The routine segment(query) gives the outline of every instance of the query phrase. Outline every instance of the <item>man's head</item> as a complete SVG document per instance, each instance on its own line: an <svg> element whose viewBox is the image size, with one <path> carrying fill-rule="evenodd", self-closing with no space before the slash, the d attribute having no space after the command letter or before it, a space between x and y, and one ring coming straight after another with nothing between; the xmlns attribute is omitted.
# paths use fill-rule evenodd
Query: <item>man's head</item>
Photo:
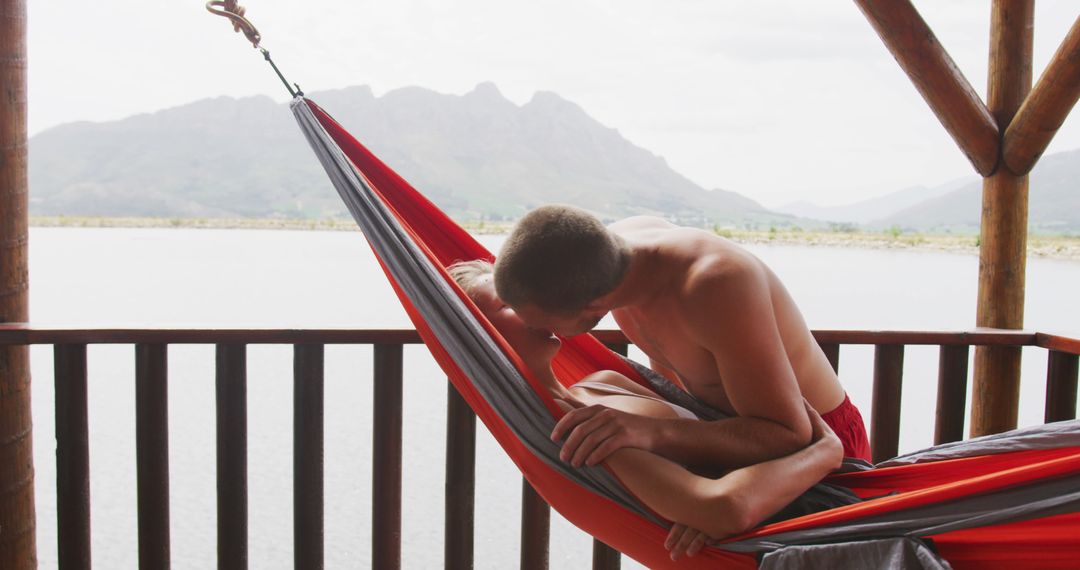
<svg viewBox="0 0 1080 570"><path fill-rule="evenodd" d="M597 304L598 300L616 289L626 274L630 260L630 250L622 239L608 231L598 219L581 209L563 205L548 205L533 210L519 221L503 246L495 266L495 285L498 296L514 308L523 319L532 326L546 328L565 335L582 333L595 326L609 308Z"/></svg>

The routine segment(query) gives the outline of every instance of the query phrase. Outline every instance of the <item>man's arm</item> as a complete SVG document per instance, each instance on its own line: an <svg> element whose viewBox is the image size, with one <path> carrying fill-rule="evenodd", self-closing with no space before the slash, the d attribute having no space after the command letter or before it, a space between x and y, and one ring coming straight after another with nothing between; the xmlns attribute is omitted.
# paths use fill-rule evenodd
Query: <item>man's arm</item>
<svg viewBox="0 0 1080 570"><path fill-rule="evenodd" d="M591 406L570 412L559 421L552 435L554 440L565 438L562 457L575 465L600 463L614 450L624 447L637 447L651 451L681 464L707 471L753 464L786 455L804 447L810 442L811 428L795 376L783 346L769 293L768 277L761 265L748 261L734 267L728 266L712 273L707 269L692 278L681 314L695 340L713 354L728 399L738 416L714 422L646 418L600 406Z"/></svg>
<svg viewBox="0 0 1080 570"><path fill-rule="evenodd" d="M572 410L560 419L552 433L552 439L557 441L566 438L559 457L577 467L602 463L614 451L627 447L647 450L690 468L698 473L715 475L732 468L750 465L786 455L804 447L796 443L787 446L777 445L776 438L784 438L784 430L772 422L755 418L738 417L715 421L705 421L690 419L661 419L644 416L602 405L592 405Z"/></svg>
<svg viewBox="0 0 1080 570"><path fill-rule="evenodd" d="M693 340L712 354L727 398L737 417L715 422L682 422L661 424L654 443L656 452L689 465L747 465L786 455L804 447L811 442L811 426L795 374L782 341L772 301L768 272L755 260L750 258L727 263L706 265L690 279L682 313Z"/></svg>
<svg viewBox="0 0 1080 570"><path fill-rule="evenodd" d="M843 456L843 445L816 411L807 402L805 406L812 426L812 443L806 448L787 456L735 470L721 478L717 483L725 485L734 498L732 512L728 515L742 521L743 528L736 527L738 534L747 530L781 509L839 465ZM669 548L673 561L684 554L692 557L703 548L710 539L726 538L715 534L711 536L702 530L676 522L670 530L664 547Z"/></svg>

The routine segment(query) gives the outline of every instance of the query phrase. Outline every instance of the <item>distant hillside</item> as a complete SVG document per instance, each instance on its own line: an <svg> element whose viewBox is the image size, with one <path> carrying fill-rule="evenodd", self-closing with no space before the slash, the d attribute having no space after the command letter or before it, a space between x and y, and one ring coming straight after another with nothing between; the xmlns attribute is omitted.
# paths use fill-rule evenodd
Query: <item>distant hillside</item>
<svg viewBox="0 0 1080 570"><path fill-rule="evenodd" d="M918 186L904 189L885 195L841 206L820 206L808 201L795 202L775 209L775 211L801 217L838 222L865 224L891 215L930 199L943 195L977 178L973 176L959 181L954 181L934 187Z"/></svg>
<svg viewBox="0 0 1080 570"><path fill-rule="evenodd" d="M461 97L413 87L396 90L376 98L367 86L310 94L360 140L451 215L463 220L516 218L532 207L549 202L572 203L608 219L640 214L660 215L684 224L786 225L795 221L792 216L769 212L756 202L732 192L704 189L672 170L663 159L627 141L618 132L593 120L578 106L552 93L540 92L522 107L510 102L490 82ZM40 215L280 218L332 218L348 216L299 131L288 108L265 97L238 99L221 97L107 123L71 123L41 133L30 140L31 214Z"/></svg>
<svg viewBox="0 0 1080 570"><path fill-rule="evenodd" d="M1042 233L1080 233L1080 149L1043 156L1029 178L1029 227L1032 231ZM873 222L872 227L898 226L902 228L923 231L977 232L980 224L981 214L981 181L976 180L942 196L929 200Z"/></svg>

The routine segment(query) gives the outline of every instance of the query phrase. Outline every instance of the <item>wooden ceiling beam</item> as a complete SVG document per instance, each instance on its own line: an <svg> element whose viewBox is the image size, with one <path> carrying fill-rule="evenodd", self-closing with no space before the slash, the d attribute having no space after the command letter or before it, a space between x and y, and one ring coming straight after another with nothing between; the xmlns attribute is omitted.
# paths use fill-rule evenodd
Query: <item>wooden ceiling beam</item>
<svg viewBox="0 0 1080 570"><path fill-rule="evenodd" d="M1003 159L1007 168L1016 175L1025 175L1032 169L1080 98L1080 18L1079 16L1034 88L1027 97L1006 130L1003 139Z"/></svg>
<svg viewBox="0 0 1080 570"><path fill-rule="evenodd" d="M996 120L909 0L855 0L855 2L946 129L979 173L984 177L992 174L996 170L999 158L1000 132Z"/></svg>

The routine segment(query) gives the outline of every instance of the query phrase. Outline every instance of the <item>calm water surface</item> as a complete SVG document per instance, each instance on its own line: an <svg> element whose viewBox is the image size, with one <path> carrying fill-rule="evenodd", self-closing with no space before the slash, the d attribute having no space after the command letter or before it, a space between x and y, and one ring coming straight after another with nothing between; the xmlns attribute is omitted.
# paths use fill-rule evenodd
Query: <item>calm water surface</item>
<svg viewBox="0 0 1080 570"><path fill-rule="evenodd" d="M184 327L303 327L402 328L411 326L360 233L237 230L101 229L35 228L31 230L31 318L38 325ZM974 324L977 258L958 254L788 246L751 246L751 250L774 268L798 302L812 328L965 330ZM326 559L328 568L363 568L369 566L371 526L371 348L329 346L326 353L325 488ZM214 363L213 346L172 346L169 350L170 478L173 568L203 569L215 566ZM131 345L89 347L90 426L93 562L98 569L137 567L134 425L134 351ZM292 568L291 441L292 419L291 348L251 345L248 356L250 556L253 568ZM405 348L403 565L407 568L441 567L446 380L422 346ZM517 566L521 476L483 428L478 429L476 568L504 568ZM56 568L52 360L48 346L32 349L39 557L43 568ZM1026 322L1030 328L1080 337L1080 307L1072 300L1080 280L1080 263L1033 259L1028 262ZM936 348L909 347L905 357L901 452L931 443L936 375ZM588 568L591 558L591 539L553 514L551 568ZM869 421L871 348L850 346L841 352L841 379ZM1020 422L1027 426L1041 421L1045 352L1032 348L1025 353ZM501 236L481 236L486 247L497 249ZM624 559L624 568L639 567Z"/></svg>

